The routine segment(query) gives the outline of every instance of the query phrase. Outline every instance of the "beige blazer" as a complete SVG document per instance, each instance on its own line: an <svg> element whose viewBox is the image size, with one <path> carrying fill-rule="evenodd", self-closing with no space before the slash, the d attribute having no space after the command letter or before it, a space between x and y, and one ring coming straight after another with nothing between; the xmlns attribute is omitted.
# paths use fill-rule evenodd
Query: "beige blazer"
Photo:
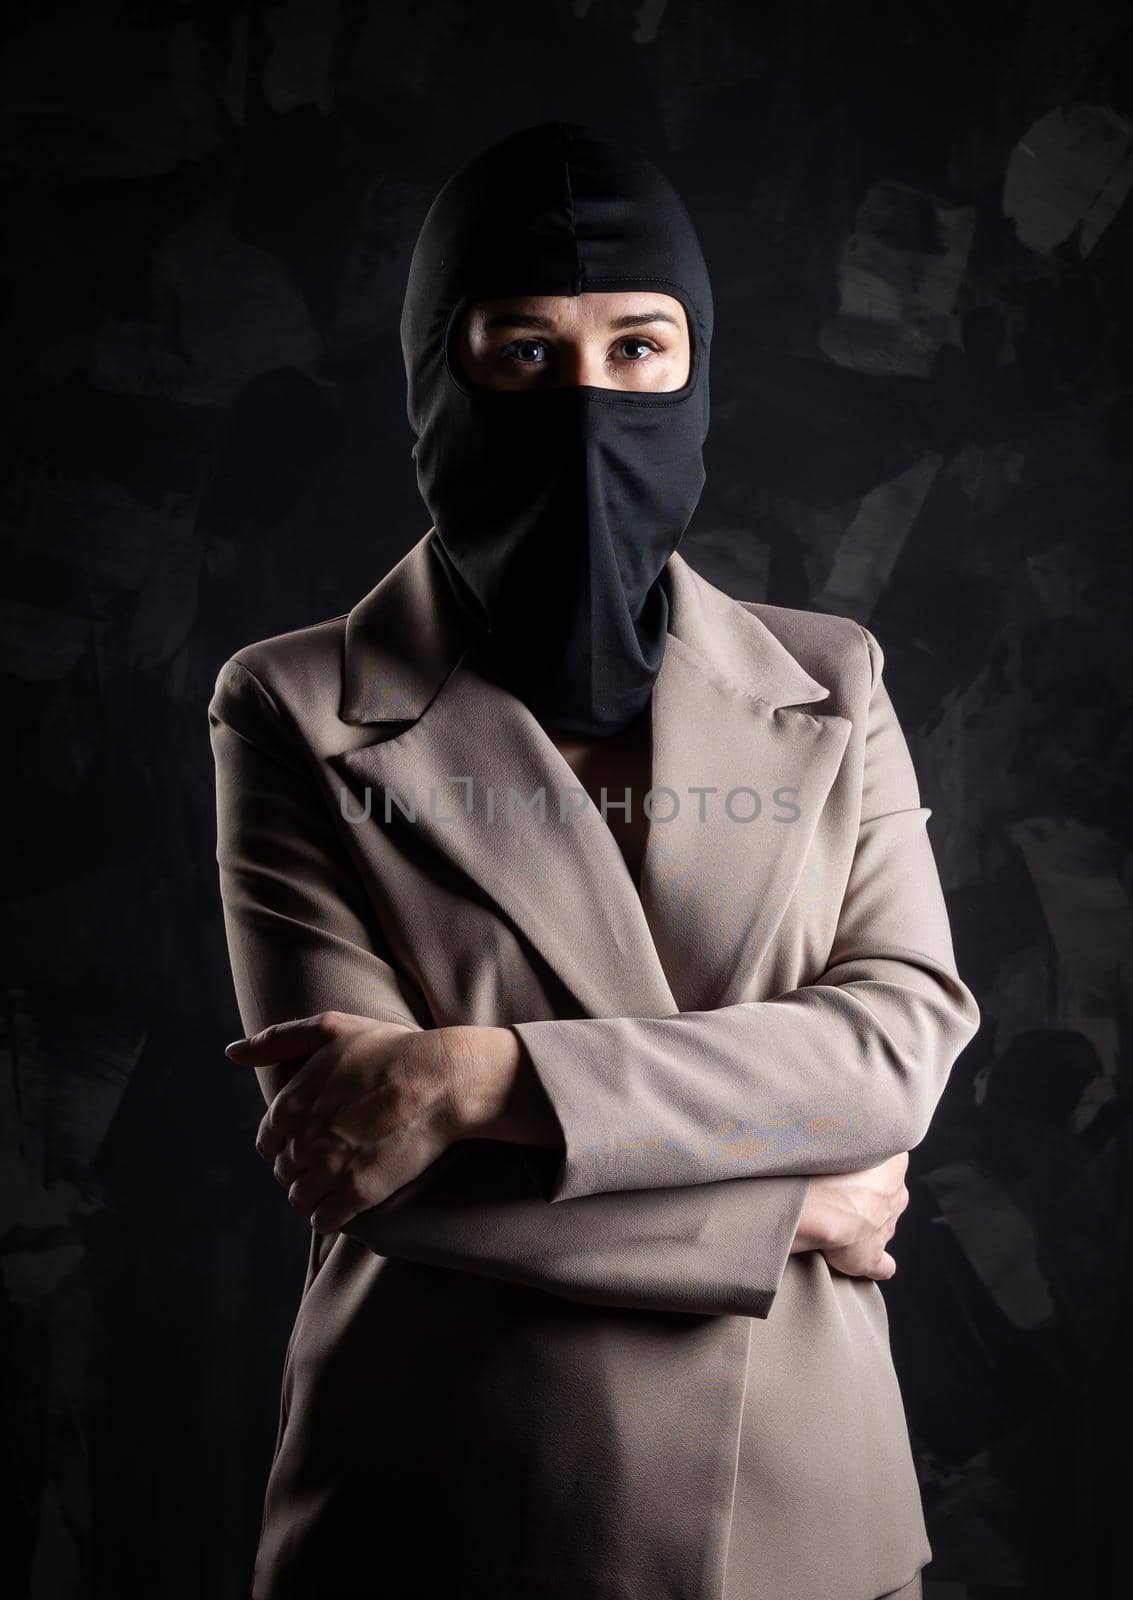
<svg viewBox="0 0 1133 1600"><path fill-rule="evenodd" d="M312 1235L306 1282L284 1365L280 1422L256 1565L257 1600L869 1600L910 1583L931 1556L879 1284L836 1272L820 1253L788 1254L809 1175L863 1169L918 1144L980 1013L957 968L913 764L884 685L879 642L852 619L732 600L672 554L670 633L653 697L653 809L639 895L610 828L527 707L483 675L427 548L431 529L348 615L240 649L220 671L209 712L218 783L218 863L233 975L244 1030L333 1009L430 1027L466 1023L516 1026L563 1126L562 1152L465 1140L409 1185L331 1236Z"/></svg>

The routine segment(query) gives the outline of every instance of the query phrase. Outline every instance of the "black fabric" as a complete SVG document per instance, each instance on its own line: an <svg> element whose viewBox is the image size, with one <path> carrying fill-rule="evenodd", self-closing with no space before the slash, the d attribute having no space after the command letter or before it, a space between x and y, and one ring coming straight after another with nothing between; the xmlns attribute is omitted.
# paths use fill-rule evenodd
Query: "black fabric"
<svg viewBox="0 0 1133 1600"><path fill-rule="evenodd" d="M413 254L401 323L418 484L435 526L430 545L487 661L503 683L547 724L600 737L623 729L644 710L663 657L669 609L662 571L693 515L705 482L702 450L709 424L708 370L714 310L707 270L691 220L668 180L642 152L583 124L556 121L521 130L482 151L446 181L427 214ZM502 391L477 387L460 371L459 330L465 308L482 297L651 289L671 295L686 307L691 345L690 377L683 389L659 393L578 386Z"/></svg>

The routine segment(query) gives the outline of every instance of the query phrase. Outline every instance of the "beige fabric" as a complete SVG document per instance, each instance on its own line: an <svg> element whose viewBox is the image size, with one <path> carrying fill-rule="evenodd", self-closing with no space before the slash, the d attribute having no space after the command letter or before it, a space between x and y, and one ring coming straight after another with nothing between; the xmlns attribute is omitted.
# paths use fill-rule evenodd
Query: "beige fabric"
<svg viewBox="0 0 1133 1600"><path fill-rule="evenodd" d="M850 619L731 600L672 555L670 635L653 699L653 783L677 792L657 795L639 896L611 831L527 708L481 674L427 550L427 534L348 616L246 647L221 669L209 715L217 770L218 862L235 987L245 1030L330 1008L431 1026L464 1023L516 1025L563 1125L563 1153L465 1141L411 1184L328 1239L313 1235L305 1287L285 1362L280 1425L256 1567L255 1600L435 1597L475 1600L876 1600L931 1558L879 1285L834 1272L819 1254L788 1255L809 1174L865 1168L922 1139L955 1058L979 1025L975 1000L959 978L915 774L883 682L878 641Z"/></svg>

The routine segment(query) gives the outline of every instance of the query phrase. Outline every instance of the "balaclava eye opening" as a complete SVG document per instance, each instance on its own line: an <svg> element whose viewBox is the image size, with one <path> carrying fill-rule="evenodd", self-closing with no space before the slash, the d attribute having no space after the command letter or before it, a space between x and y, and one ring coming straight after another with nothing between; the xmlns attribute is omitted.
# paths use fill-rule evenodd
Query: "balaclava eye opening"
<svg viewBox="0 0 1133 1600"><path fill-rule="evenodd" d="M414 251L401 323L418 486L435 524L430 546L490 670L546 724L594 737L617 733L645 710L664 652L669 612L663 569L690 522L705 483L702 450L709 422L708 366L714 313L707 271L691 220L670 182L641 152L585 125L555 121L513 133L467 162L444 185L428 212ZM659 392L576 386L505 390L477 387L460 367L460 330L465 311L482 298L657 290L685 307L690 339L690 373L682 389Z"/></svg>

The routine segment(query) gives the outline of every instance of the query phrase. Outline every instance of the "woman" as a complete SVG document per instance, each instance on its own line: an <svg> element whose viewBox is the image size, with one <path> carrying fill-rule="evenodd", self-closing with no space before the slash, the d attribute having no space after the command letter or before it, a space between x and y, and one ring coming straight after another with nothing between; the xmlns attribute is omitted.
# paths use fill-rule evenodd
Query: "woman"
<svg viewBox="0 0 1133 1600"><path fill-rule="evenodd" d="M713 302L700 247L679 198L645 157L579 124L549 123L505 138L456 172L431 206L413 256L402 324L418 479L433 527L347 616L243 648L221 669L210 711L218 784L218 862L234 979L247 1039L228 1053L255 1068L269 1105L256 1146L313 1226L307 1277L284 1369L280 1425L256 1566L255 1600L445 1597L449 1600L913 1600L929 1549L881 1295L909 1149L923 1137L954 1060L979 1025L975 1000L959 978L916 777L884 683L879 642L851 619L732 600L697 575L675 550L702 491Z"/></svg>

